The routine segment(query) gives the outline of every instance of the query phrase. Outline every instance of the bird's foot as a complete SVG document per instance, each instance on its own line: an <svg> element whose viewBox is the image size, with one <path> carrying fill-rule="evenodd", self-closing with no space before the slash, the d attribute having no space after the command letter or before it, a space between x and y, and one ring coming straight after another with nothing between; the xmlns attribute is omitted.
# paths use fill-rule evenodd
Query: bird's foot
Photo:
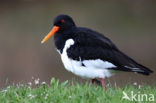
<svg viewBox="0 0 156 103"><path fill-rule="evenodd" d="M100 79L102 86L106 92L106 86L105 85L104 80L105 79L101 78Z"/></svg>
<svg viewBox="0 0 156 103"><path fill-rule="evenodd" d="M96 79L92 79L91 83L92 81L92 85L94 83Z"/></svg>
<svg viewBox="0 0 156 103"><path fill-rule="evenodd" d="M104 89L105 91L106 89L106 85L105 87L104 79L102 78L100 78L100 81L96 79L92 79L91 83L92 81L92 84L95 83L98 85L102 86Z"/></svg>

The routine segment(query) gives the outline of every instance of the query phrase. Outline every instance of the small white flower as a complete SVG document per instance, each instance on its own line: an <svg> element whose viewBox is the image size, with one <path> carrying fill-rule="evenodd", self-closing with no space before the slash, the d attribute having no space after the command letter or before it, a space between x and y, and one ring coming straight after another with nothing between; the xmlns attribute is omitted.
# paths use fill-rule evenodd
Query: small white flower
<svg viewBox="0 0 156 103"><path fill-rule="evenodd" d="M19 88L21 86L18 84L16 84L16 87Z"/></svg>
<svg viewBox="0 0 156 103"><path fill-rule="evenodd" d="M0 92L7 92L9 91L5 89Z"/></svg>
<svg viewBox="0 0 156 103"><path fill-rule="evenodd" d="M41 79L37 78L39 79L34 80L35 85L38 85L39 84L39 80Z"/></svg>
<svg viewBox="0 0 156 103"><path fill-rule="evenodd" d="M132 84L136 86L137 84L137 82L135 82Z"/></svg>
<svg viewBox="0 0 156 103"><path fill-rule="evenodd" d="M30 82L27 83L29 84L27 85L32 86L32 83Z"/></svg>
<svg viewBox="0 0 156 103"><path fill-rule="evenodd" d="M27 96L31 99L35 97L34 95L30 94Z"/></svg>
<svg viewBox="0 0 156 103"><path fill-rule="evenodd" d="M46 94L45 99L49 98L48 97L48 94Z"/></svg>
<svg viewBox="0 0 156 103"><path fill-rule="evenodd" d="M43 85L44 85L47 83L45 82L40 83Z"/></svg>
<svg viewBox="0 0 156 103"><path fill-rule="evenodd" d="M107 86L108 87L111 85L108 83Z"/></svg>
<svg viewBox="0 0 156 103"><path fill-rule="evenodd" d="M10 86L9 86L6 88L10 89Z"/></svg>
<svg viewBox="0 0 156 103"><path fill-rule="evenodd" d="M47 98L48 97L45 97L45 101Z"/></svg>
<svg viewBox="0 0 156 103"><path fill-rule="evenodd" d="M141 89L141 85L139 85L138 88Z"/></svg>
<svg viewBox="0 0 156 103"><path fill-rule="evenodd" d="M73 98L71 97L73 96L68 96L69 99Z"/></svg>
<svg viewBox="0 0 156 103"><path fill-rule="evenodd" d="M32 95L33 94L29 94L28 97L31 97Z"/></svg>

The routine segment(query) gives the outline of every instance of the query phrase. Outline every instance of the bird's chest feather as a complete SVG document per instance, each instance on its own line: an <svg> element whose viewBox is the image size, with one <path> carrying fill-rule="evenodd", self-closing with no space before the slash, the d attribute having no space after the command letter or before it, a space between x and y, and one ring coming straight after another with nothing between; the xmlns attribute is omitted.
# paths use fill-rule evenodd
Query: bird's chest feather
<svg viewBox="0 0 156 103"><path fill-rule="evenodd" d="M65 44L61 54L61 58L63 63L65 67L68 71L72 72L73 68L72 70L72 65L71 60L67 55L67 49L69 49L73 44L74 46L74 40L72 39L68 39Z"/></svg>
<svg viewBox="0 0 156 103"><path fill-rule="evenodd" d="M68 57L67 53L67 49L68 49L72 46L74 46L74 42L75 43L73 39L68 39L65 43L63 50L61 54L61 58L64 65L67 70L75 74L76 75L86 78L102 78L107 76L107 77L111 76L110 72L105 68L108 68L114 65L107 63L109 62L103 62L103 61L99 59L100 60L85 60L82 62L81 60L77 61L79 60L74 60ZM82 65L83 64L85 65ZM105 67L102 67L103 66Z"/></svg>

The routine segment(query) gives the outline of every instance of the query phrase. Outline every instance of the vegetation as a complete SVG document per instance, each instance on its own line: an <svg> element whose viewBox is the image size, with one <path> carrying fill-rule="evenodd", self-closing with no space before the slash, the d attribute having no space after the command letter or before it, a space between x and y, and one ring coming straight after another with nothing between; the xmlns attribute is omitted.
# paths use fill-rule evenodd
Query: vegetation
<svg viewBox="0 0 156 103"><path fill-rule="evenodd" d="M69 84L68 81L62 82L64 83L59 83L59 81L52 78L50 85L46 84L45 82L39 83L39 80L35 80L35 82L34 83L30 83L27 85L20 84L15 86L16 85L9 86L0 90L0 102L3 103L134 103L138 103L138 98L140 97L141 103L155 103L155 97L151 97L153 96L151 95L156 96L156 87L146 86L147 85L141 86L135 85L131 85L123 87L116 87L118 88L113 87L110 85L106 91L100 86L89 84L90 83L81 84L73 82L74 83ZM126 99L123 99L124 94L123 93L123 92L127 94L130 98L130 100ZM132 92L135 97L136 100L132 100L135 98L131 98ZM147 96L147 99L145 95L144 98L141 98L143 95L144 94L148 95ZM31 85L33 84L37 85L34 87Z"/></svg>

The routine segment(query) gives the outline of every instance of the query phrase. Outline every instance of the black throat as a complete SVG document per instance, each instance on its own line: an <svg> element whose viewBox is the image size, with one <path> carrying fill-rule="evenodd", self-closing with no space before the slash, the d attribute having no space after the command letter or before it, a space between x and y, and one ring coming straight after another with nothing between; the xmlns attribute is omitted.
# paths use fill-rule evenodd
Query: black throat
<svg viewBox="0 0 156 103"><path fill-rule="evenodd" d="M63 51L63 49L65 45L66 40L70 39L74 39L75 33L74 32L76 31L76 27L73 27L65 31L59 31L54 34L54 39L55 45L57 49L57 51L58 49L61 54Z"/></svg>

